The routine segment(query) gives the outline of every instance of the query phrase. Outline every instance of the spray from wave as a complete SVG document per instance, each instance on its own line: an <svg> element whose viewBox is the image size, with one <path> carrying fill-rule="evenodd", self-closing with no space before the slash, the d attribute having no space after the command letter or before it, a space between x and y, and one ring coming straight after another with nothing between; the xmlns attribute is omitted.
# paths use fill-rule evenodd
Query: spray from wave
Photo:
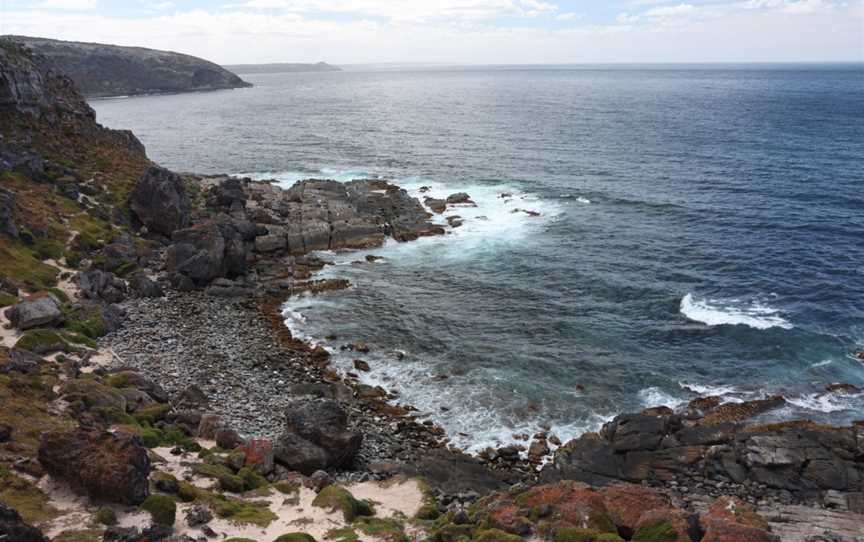
<svg viewBox="0 0 864 542"><path fill-rule="evenodd" d="M770 307L758 301L747 303L737 299L723 300L705 299L698 299L689 292L682 299L680 305L680 311L687 319L711 326L730 325L741 325L760 330L773 328L792 329L794 325L779 315L780 311Z"/></svg>

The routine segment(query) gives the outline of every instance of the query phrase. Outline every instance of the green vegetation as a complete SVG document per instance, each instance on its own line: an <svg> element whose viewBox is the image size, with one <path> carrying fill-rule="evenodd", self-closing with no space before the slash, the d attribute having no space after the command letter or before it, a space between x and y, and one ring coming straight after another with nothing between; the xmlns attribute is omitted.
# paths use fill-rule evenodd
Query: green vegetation
<svg viewBox="0 0 864 542"><path fill-rule="evenodd" d="M58 332L48 329L33 329L24 332L17 342L15 346L39 354L45 354L58 351L65 352L69 351L69 344Z"/></svg>
<svg viewBox="0 0 864 542"><path fill-rule="evenodd" d="M403 522L392 518L358 517L353 524L357 530L371 537L389 542L408 542L408 538L405 532ZM503 542L511 542L509 541L500 541ZM490 540L489 542L497 542Z"/></svg>
<svg viewBox="0 0 864 542"><path fill-rule="evenodd" d="M282 535L276 538L273 542L317 542L314 537L305 533L290 533L288 534Z"/></svg>
<svg viewBox="0 0 864 542"><path fill-rule="evenodd" d="M254 469L247 467L243 467L237 474L242 480L247 491L248 490L255 490L268 486L268 481L256 471Z"/></svg>
<svg viewBox="0 0 864 542"><path fill-rule="evenodd" d="M150 513L154 522L159 525L170 527L174 525L176 513L176 503L172 498L164 495L150 495L140 507Z"/></svg>
<svg viewBox="0 0 864 542"><path fill-rule="evenodd" d="M102 539L102 531L98 529L77 529L75 530L67 530L62 532L51 540L54 542L100 542Z"/></svg>
<svg viewBox="0 0 864 542"><path fill-rule="evenodd" d="M148 424L152 425L158 421L164 420L166 415L170 412L171 408L169 404L158 404L158 403L139 408L133 414L133 418L140 424Z"/></svg>
<svg viewBox="0 0 864 542"><path fill-rule="evenodd" d="M299 484L289 482L285 481L279 481L272 486L281 493L288 495L294 494L298 492L300 488Z"/></svg>
<svg viewBox="0 0 864 542"><path fill-rule="evenodd" d="M59 512L49 504L49 497L27 480L13 473L0 466L0 500L18 511L24 520L29 523L38 523L50 520L58 516Z"/></svg>
<svg viewBox="0 0 864 542"><path fill-rule="evenodd" d="M81 334L92 339L97 339L108 333L108 326L98 309L92 309L88 311L83 310L67 315L67 321L66 328L70 330Z"/></svg>
<svg viewBox="0 0 864 542"><path fill-rule="evenodd" d="M474 538L474 542L522 542L523 539L519 536L507 533L498 529L489 529L478 532Z"/></svg>
<svg viewBox="0 0 864 542"><path fill-rule="evenodd" d="M33 251L19 243L13 243L5 239L0 239L0 275L6 276L16 284L29 290L42 290L56 285L59 269L44 263L34 255Z"/></svg>
<svg viewBox="0 0 864 542"><path fill-rule="evenodd" d="M329 509L332 512L341 511L346 522L352 522L356 518L360 516L374 516L374 511L372 505L368 502L355 499L351 493L344 488L334 485L330 485L321 490L312 502L313 506Z"/></svg>
<svg viewBox="0 0 864 542"><path fill-rule="evenodd" d="M256 501L240 499L231 497L196 487L184 481L179 481L178 497L185 502L197 501L208 505L216 516L241 524L252 524L262 527L266 527L278 518L269 508L269 503L265 501Z"/></svg>
<svg viewBox="0 0 864 542"><path fill-rule="evenodd" d="M638 529L631 540L638 542L678 542L679 538L678 534L672 525L668 522L660 522L641 527Z"/></svg>
<svg viewBox="0 0 864 542"><path fill-rule="evenodd" d="M117 518L115 513L113 509L108 507L101 507L95 515L95 521L100 524L108 526L112 526L117 524Z"/></svg>
<svg viewBox="0 0 864 542"><path fill-rule="evenodd" d="M327 532L324 539L335 541L333 542L358 542L359 537L355 530L350 527L345 527L338 529L333 529Z"/></svg>
<svg viewBox="0 0 864 542"><path fill-rule="evenodd" d="M0 292L0 307L4 307L9 306L16 304L18 300L17 296L12 295L5 292Z"/></svg>
<svg viewBox="0 0 864 542"><path fill-rule="evenodd" d="M563 528L555 530L554 542L623 542L623 539L619 537L616 533L609 532L605 532L595 529L569 528Z"/></svg>

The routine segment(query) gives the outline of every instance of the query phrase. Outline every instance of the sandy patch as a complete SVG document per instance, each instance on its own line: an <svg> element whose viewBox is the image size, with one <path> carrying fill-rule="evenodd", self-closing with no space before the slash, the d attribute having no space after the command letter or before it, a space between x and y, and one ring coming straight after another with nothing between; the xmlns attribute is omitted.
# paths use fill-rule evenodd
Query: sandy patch
<svg viewBox="0 0 864 542"><path fill-rule="evenodd" d="M80 288L70 279L78 272L75 270L67 267L52 259L44 260L45 264L58 268L60 271L61 275L67 275L68 278L58 280L57 288L66 294L70 300L78 299Z"/></svg>

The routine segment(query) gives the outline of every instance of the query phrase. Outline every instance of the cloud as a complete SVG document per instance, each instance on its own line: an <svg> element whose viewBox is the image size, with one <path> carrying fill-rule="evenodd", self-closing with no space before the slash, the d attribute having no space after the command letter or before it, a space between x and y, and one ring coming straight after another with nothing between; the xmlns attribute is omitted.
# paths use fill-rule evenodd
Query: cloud
<svg viewBox="0 0 864 542"><path fill-rule="evenodd" d="M582 15L574 12L567 12L556 15L556 20L563 21L571 21L584 18Z"/></svg>
<svg viewBox="0 0 864 542"><path fill-rule="evenodd" d="M37 9L77 11L94 10L98 4L98 0L44 0L35 6Z"/></svg>
<svg viewBox="0 0 864 542"><path fill-rule="evenodd" d="M690 4L680 4L673 6L667 6L652 8L646 11L644 15L647 17L660 18L666 18L686 16L692 15L698 11L696 7Z"/></svg>
<svg viewBox="0 0 864 542"><path fill-rule="evenodd" d="M558 9L557 5L540 0L429 0L422 2L411 3L400 0L247 0L241 3L225 4L224 9L276 10L298 13L352 14L360 16L380 18L402 21L414 21L438 19L467 20L479 20L506 17L535 17L555 13Z"/></svg>

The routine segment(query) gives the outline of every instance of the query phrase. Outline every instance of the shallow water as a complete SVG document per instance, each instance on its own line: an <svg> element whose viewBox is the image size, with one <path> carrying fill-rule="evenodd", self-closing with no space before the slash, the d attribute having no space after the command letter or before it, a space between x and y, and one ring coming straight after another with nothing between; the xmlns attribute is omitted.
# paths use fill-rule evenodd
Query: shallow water
<svg viewBox="0 0 864 542"><path fill-rule="evenodd" d="M514 432L529 432L548 422L562 438L572 437L622 411L657 404L677 405L699 394L720 393L735 401L783 392L791 404L773 416L806 416L842 424L863 417L864 397L821 394L825 384L841 381L864 387L864 365L850 354L864 345L864 74L861 66L788 66L735 69L478 69L266 75L252 77L255 89L94 102L100 121L113 127L134 129L154 159L173 169L233 173L280 179L286 186L303 177L388 177L413 192L426 185L436 197L466 190L478 205L448 209L466 222L447 236L368 251L385 257L376 264L351 265L361 254L334 254L326 274L350 278L351 290L289 302L285 320L296 333L319 341L332 333L336 363L348 370L352 358L337 347L360 338L371 344L369 382L385 385L440 422L461 445L474 448L507 442ZM514 209L540 212L536 218Z"/></svg>

